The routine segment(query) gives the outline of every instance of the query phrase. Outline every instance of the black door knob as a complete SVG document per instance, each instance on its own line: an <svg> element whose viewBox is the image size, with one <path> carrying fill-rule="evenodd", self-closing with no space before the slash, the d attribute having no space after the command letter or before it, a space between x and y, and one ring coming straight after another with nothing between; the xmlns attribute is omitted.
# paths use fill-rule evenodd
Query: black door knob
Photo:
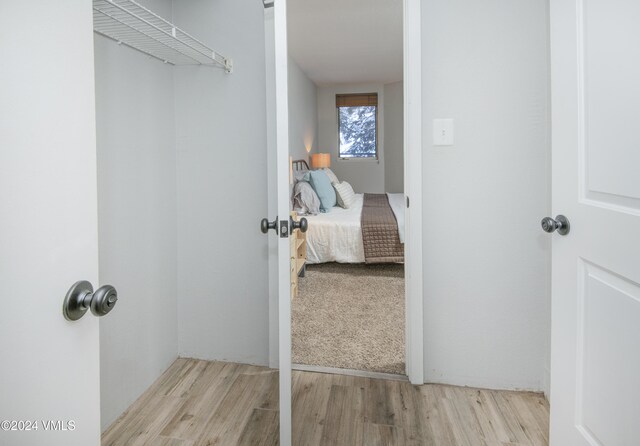
<svg viewBox="0 0 640 446"><path fill-rule="evenodd" d="M261 221L261 229L262 233L266 234L267 233L269 229L273 229L276 233L277 234L278 233L277 226L278 219L276 218L273 222L269 222L267 218L263 218Z"/></svg>
<svg viewBox="0 0 640 446"><path fill-rule="evenodd" d="M308 227L308 223L307 219L303 217L298 221L291 219L290 223L292 232L294 229L298 229L303 233L307 231Z"/></svg>

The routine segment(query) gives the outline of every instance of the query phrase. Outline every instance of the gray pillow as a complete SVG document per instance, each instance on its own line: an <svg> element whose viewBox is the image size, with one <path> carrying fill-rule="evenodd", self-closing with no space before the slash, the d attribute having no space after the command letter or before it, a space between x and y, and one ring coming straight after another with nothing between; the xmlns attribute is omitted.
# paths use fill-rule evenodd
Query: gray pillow
<svg viewBox="0 0 640 446"><path fill-rule="evenodd" d="M294 171L293 175L294 177L294 183L296 183L300 181L309 181L309 171L307 170L297 170L299 171Z"/></svg>
<svg viewBox="0 0 640 446"><path fill-rule="evenodd" d="M314 215L320 213L320 200L317 194L309 183L305 181L298 181L294 187L294 209L300 214L310 214Z"/></svg>

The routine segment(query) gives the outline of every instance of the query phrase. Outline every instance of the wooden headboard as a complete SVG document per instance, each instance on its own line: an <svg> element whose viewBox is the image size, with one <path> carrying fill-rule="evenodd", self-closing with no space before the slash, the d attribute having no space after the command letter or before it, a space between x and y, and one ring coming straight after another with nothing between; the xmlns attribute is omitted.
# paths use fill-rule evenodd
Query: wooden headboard
<svg viewBox="0 0 640 446"><path fill-rule="evenodd" d="M298 159L300 160L293 160L292 162L293 170L296 171L310 170L307 161L303 159Z"/></svg>

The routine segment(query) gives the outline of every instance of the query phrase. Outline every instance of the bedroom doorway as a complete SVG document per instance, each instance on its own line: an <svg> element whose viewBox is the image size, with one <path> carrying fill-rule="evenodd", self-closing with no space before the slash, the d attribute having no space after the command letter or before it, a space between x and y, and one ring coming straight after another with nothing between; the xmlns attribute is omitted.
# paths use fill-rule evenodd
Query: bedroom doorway
<svg viewBox="0 0 640 446"><path fill-rule="evenodd" d="M293 160L293 184L294 212L304 215L308 223L307 233L294 235L293 244L296 274L292 305L292 360L296 369L337 373L362 374L368 376L405 375L405 294L403 246L399 239L400 228L404 229L403 207L393 209L389 203L402 202L402 194L354 193L350 204L337 205L323 211L314 208L314 204L305 202L314 196L313 175L334 175L329 166L319 169L311 162L311 169L304 160ZM336 180L332 185L339 197L342 185L349 182ZM381 228L371 221L384 222L386 226Z"/></svg>
<svg viewBox="0 0 640 446"><path fill-rule="evenodd" d="M293 235L292 254L295 259L292 276L292 357L294 368L337 373L398 376L407 375L407 308L405 278L405 208L408 201L405 186L404 112L407 106L404 101L405 81L403 58L403 1L332 1L320 4L296 0L287 0L288 25L289 145L291 169L292 208L296 215L307 219L309 228L306 234ZM358 20L367 14L368 21Z"/></svg>

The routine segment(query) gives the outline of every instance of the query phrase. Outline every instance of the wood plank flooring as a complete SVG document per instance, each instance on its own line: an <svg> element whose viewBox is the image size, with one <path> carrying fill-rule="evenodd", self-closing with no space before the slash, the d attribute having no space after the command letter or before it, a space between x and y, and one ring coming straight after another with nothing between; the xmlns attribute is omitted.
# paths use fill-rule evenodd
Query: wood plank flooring
<svg viewBox="0 0 640 446"><path fill-rule="evenodd" d="M439 385L413 386L406 382L308 372L293 371L293 444L309 446L321 445L368 446L414 445L455 446L536 446L548 444L549 407L542 394L523 392L495 391ZM278 372L267 368L247 365L186 359L178 359L102 436L102 446L132 445L187 446L278 445Z"/></svg>

